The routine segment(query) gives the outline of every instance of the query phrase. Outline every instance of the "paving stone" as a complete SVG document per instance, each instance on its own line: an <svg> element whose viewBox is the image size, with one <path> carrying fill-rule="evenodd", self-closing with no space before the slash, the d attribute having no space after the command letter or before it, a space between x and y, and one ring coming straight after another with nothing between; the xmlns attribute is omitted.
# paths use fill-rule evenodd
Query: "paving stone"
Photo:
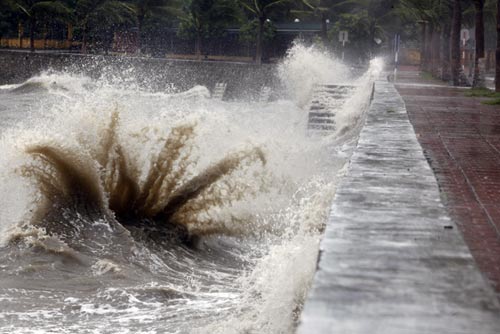
<svg viewBox="0 0 500 334"><path fill-rule="evenodd" d="M418 140L424 149L438 181L446 207L453 219L458 225L479 267L500 295L500 107L481 104L481 98L464 97L464 90L446 87L421 88L404 84L397 86L407 106L409 117L418 135ZM403 82L415 80L416 75L403 73L400 77ZM438 100L434 99L437 95L441 96Z"/></svg>

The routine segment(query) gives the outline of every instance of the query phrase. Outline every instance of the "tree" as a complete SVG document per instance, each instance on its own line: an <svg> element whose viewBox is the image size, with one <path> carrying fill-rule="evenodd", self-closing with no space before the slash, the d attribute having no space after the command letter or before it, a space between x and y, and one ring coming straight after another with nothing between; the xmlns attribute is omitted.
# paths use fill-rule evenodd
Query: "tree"
<svg viewBox="0 0 500 334"><path fill-rule="evenodd" d="M179 1L175 0L131 0L131 3L124 4L129 10L133 12L136 18L137 28L137 53L141 53L142 43L142 31L146 18L157 15L180 15L180 6Z"/></svg>
<svg viewBox="0 0 500 334"><path fill-rule="evenodd" d="M356 13L351 13L341 14L334 27L332 30L333 36L337 36L339 31L344 30L349 32L349 51L351 52L362 60L370 59L372 57L374 49L379 45L374 40L378 38L383 38L383 31L380 25L378 25L374 19L368 15L368 11L364 10Z"/></svg>
<svg viewBox="0 0 500 334"><path fill-rule="evenodd" d="M435 75L440 75L442 72L442 67L441 36L449 23L450 9L448 0L400 0L399 11L406 19L413 20L422 24L423 33L422 36L422 53L421 58L422 68L427 71L431 72Z"/></svg>
<svg viewBox="0 0 500 334"><path fill-rule="evenodd" d="M319 18L321 22L321 31L320 35L323 42L326 46L328 39L328 31L327 20L330 13L337 4L334 4L338 1L330 0L301 0L305 7L297 10L292 10L292 14L293 13L299 16L311 16Z"/></svg>
<svg viewBox="0 0 500 334"><path fill-rule="evenodd" d="M72 10L63 3L63 2L55 0L16 0L15 5L24 15L26 17L29 24L30 32L29 30L30 38L30 48L33 53L35 51L34 40L37 24L40 22L44 22L57 19L69 21L71 20Z"/></svg>
<svg viewBox="0 0 500 334"><path fill-rule="evenodd" d="M254 47L255 47L257 38L258 21L255 19L244 24L240 27L239 36L239 40L244 43L248 43ZM263 47L274 39L276 35L276 29L274 25L270 20L266 20L263 28L262 39Z"/></svg>
<svg viewBox="0 0 500 334"><path fill-rule="evenodd" d="M13 2L10 0L0 0L0 39L6 34L10 32L15 30L15 27L17 23L15 16L15 10Z"/></svg>
<svg viewBox="0 0 500 334"><path fill-rule="evenodd" d="M495 80L495 90L496 92L500 92L500 0L497 0L497 23L496 27L497 33L497 42L495 56L496 61Z"/></svg>
<svg viewBox="0 0 500 334"><path fill-rule="evenodd" d="M460 42L460 33L461 29L462 17L461 0L454 0L453 7L452 29L451 34L451 62L452 80L454 86L459 86L461 83L460 75L461 77L461 65Z"/></svg>
<svg viewBox="0 0 500 334"><path fill-rule="evenodd" d="M481 79L481 76L479 64L479 59L484 58L484 21L484 0L473 0L475 11L475 46L474 69L474 74L472 86L475 87L479 87L484 85L484 83Z"/></svg>
<svg viewBox="0 0 500 334"><path fill-rule="evenodd" d="M217 36L221 35L226 27L239 19L238 13L238 9L235 5L234 1L228 0L191 0L184 6L183 11L184 15L180 17L182 21L179 28L179 35L195 39L195 53L198 59L201 60L202 50L202 41L204 37Z"/></svg>
<svg viewBox="0 0 500 334"><path fill-rule="evenodd" d="M333 3L331 8L335 8L335 12L343 12L339 16L333 30L335 33L342 29L348 31L351 40L349 48L359 54L361 58L371 58L375 50L380 47L382 41L390 39L396 33L401 33L402 25L398 21L397 0L347 0Z"/></svg>
<svg viewBox="0 0 500 334"><path fill-rule="evenodd" d="M275 12L282 10L284 6L291 4L292 0L238 0L242 7L252 15L258 21L257 30L256 42L255 61L259 66L262 62L262 50L263 38L264 26L267 19Z"/></svg>
<svg viewBox="0 0 500 334"><path fill-rule="evenodd" d="M100 31L101 35L106 33L109 34L112 27L122 24L133 22L133 13L128 7L124 6L122 2L114 0L78 0L75 10L76 21L81 33L81 41L82 39L81 50L82 53L87 53L87 47L89 34L96 36L96 32Z"/></svg>

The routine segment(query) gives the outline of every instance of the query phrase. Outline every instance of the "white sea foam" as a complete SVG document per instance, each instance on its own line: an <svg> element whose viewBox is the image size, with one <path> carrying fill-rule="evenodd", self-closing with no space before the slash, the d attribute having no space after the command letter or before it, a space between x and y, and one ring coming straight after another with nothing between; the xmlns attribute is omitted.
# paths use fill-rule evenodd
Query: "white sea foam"
<svg viewBox="0 0 500 334"><path fill-rule="evenodd" d="M279 66L278 69L279 74L289 93L292 97L300 106L304 106L309 101L314 85L319 84L348 84L352 83L353 77L349 67L336 59L334 55L316 45L308 46L299 43L295 43L288 51L287 56Z"/></svg>

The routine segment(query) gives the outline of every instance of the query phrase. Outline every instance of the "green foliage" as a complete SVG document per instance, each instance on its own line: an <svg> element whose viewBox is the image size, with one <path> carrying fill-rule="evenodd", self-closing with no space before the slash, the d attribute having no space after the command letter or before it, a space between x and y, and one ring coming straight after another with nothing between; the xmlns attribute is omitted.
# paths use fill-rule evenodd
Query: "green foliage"
<svg viewBox="0 0 500 334"><path fill-rule="evenodd" d="M77 23L81 26L91 30L96 29L104 29L107 27L111 27L133 22L134 18L133 14L128 7L124 6L122 2L114 0L78 0L76 4L75 15Z"/></svg>
<svg viewBox="0 0 500 334"><path fill-rule="evenodd" d="M242 7L253 19L257 20L257 28L255 32L255 45L256 49L255 56L255 60L256 64L260 65L262 61L262 49L264 36L265 24L268 18L273 18L274 16L283 15L283 12L289 11L293 1L291 0L238 0L238 2Z"/></svg>
<svg viewBox="0 0 500 334"><path fill-rule="evenodd" d="M425 80L434 81L436 81L436 78L430 73L426 71L422 71L421 73L420 71L420 77Z"/></svg>
<svg viewBox="0 0 500 334"><path fill-rule="evenodd" d="M481 87L477 88L473 88L466 92L464 96L473 97L483 97L496 98L500 98L500 93L496 92L493 91L487 88Z"/></svg>
<svg viewBox="0 0 500 334"><path fill-rule="evenodd" d="M234 1L228 0L190 0L183 8L183 13L179 27L179 35L188 39L199 37L207 37L220 36L229 25L238 21L240 12Z"/></svg>
<svg viewBox="0 0 500 334"><path fill-rule="evenodd" d="M369 59L374 51L376 49L380 46L373 40L376 38L384 39L383 30L374 18L368 15L368 11L363 10L356 13L341 14L334 26L329 32L329 39L337 42L338 35L340 31L345 30L349 32L349 41L346 45L346 49L352 54L355 54L362 59ZM337 43L335 48L339 49L342 47L341 44Z"/></svg>
<svg viewBox="0 0 500 334"><path fill-rule="evenodd" d="M415 21L421 20L433 23L440 23L443 19L451 16L452 12L451 0L400 0L396 7L397 13L406 20Z"/></svg>
<svg viewBox="0 0 500 334"><path fill-rule="evenodd" d="M37 25L44 24L45 28L48 23L63 23L73 21L73 12L71 9L65 2L57 0L11 0L18 13L18 20L29 23L30 45L31 50L34 51L34 38L37 31Z"/></svg>
<svg viewBox="0 0 500 334"><path fill-rule="evenodd" d="M500 105L500 97L492 100L484 101L481 103L488 105Z"/></svg>
<svg viewBox="0 0 500 334"><path fill-rule="evenodd" d="M128 0L126 1L121 1L128 9L134 13L138 22L137 22L140 26L146 19L157 18L163 16L173 16L180 15L180 8L182 3L185 3L185 1L175 0Z"/></svg>
<svg viewBox="0 0 500 334"><path fill-rule="evenodd" d="M254 19L245 24L241 26L240 31L240 36L239 34L240 41L245 42L249 42L255 45L256 40L258 25L258 20ZM274 25L273 25L271 21L267 21L264 23L263 36L263 41L266 42L272 41L276 34L276 29Z"/></svg>
<svg viewBox="0 0 500 334"><path fill-rule="evenodd" d="M77 26L76 35L83 39L83 34L96 48L103 49L107 49L112 41L114 31L120 27L133 25L135 21L134 13L120 1L112 0L78 0L76 4L75 13Z"/></svg>
<svg viewBox="0 0 500 334"><path fill-rule="evenodd" d="M55 0L50 1L42 0L13 0L14 5L18 10L21 16L30 19L38 21L49 21L53 20L68 21L72 19L72 11L64 2Z"/></svg>
<svg viewBox="0 0 500 334"><path fill-rule="evenodd" d="M335 16L335 9L339 6L338 1L332 0L303 0L296 4L291 11L293 15L303 20L314 19L312 20L322 19Z"/></svg>
<svg viewBox="0 0 500 334"><path fill-rule="evenodd" d="M492 106L496 106L500 105L500 97L496 97L498 98L494 98L493 100L489 100L481 102L482 104L486 104Z"/></svg>
<svg viewBox="0 0 500 334"><path fill-rule="evenodd" d="M388 42L397 33L401 35L403 41L417 38L421 30L417 22L423 20L440 26L451 17L452 0L0 0L0 36L17 36L18 22L22 23L26 32L31 24L41 26L59 25L63 27L67 23L74 23L76 39L81 39L84 34L91 43L110 43L114 32L118 30L129 30L133 27L139 30L139 49L141 37L150 40L169 32L168 28L179 27L178 34L187 39L200 39L221 36L228 26L240 26L240 40L252 43L256 45L256 60L262 51L257 45L273 39L276 33L273 23L280 22L290 22L295 18L307 21L324 23L327 18L330 22L329 38L338 47L338 30L348 30L350 42L346 46L347 51L366 58L382 47L373 42L375 38ZM485 18L491 37L486 39L487 45L495 45L496 0L485 0ZM474 11L471 0L463 0L465 17L472 20ZM323 24L321 33L322 41L328 42L325 37L327 25Z"/></svg>
<svg viewBox="0 0 500 334"><path fill-rule="evenodd" d="M290 10L293 5L293 0L238 0L238 2L242 7L246 11L254 18L259 18L264 20L268 18L272 18L276 15Z"/></svg>
<svg viewBox="0 0 500 334"><path fill-rule="evenodd" d="M470 97L480 97L489 98L489 99L481 102L482 104L489 105L500 105L500 93L483 87L478 87L480 88L472 88L465 93L464 95Z"/></svg>
<svg viewBox="0 0 500 334"><path fill-rule="evenodd" d="M0 0L0 37L9 34L14 34L17 30L17 16L15 10L14 3L10 0Z"/></svg>

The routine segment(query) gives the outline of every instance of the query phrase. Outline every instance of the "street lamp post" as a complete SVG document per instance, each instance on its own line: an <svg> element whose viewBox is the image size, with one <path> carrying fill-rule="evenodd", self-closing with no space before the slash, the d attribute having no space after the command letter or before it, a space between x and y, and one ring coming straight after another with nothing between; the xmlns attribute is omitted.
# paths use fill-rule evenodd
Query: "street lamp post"
<svg viewBox="0 0 500 334"><path fill-rule="evenodd" d="M343 30L339 32L339 42L343 43L342 44L342 61L344 61L345 55L345 43L348 42L348 31L344 30Z"/></svg>
<svg viewBox="0 0 500 334"><path fill-rule="evenodd" d="M466 54L466 44L467 42L470 38L470 34L469 30L464 28L465 29L462 29L460 33L460 37L462 42L463 51L462 52L462 57L463 61L462 66L462 70L466 71L465 70Z"/></svg>
<svg viewBox="0 0 500 334"><path fill-rule="evenodd" d="M299 40L303 40L302 31L300 31L300 27L298 27L299 34L298 37L299 35ZM294 23L298 24L299 22L300 24L300 20L299 18L295 18L294 21Z"/></svg>
<svg viewBox="0 0 500 334"><path fill-rule="evenodd" d="M399 34L396 34L394 38L394 78L394 82L396 82L397 76L398 67L399 59L399 52L401 39Z"/></svg>

